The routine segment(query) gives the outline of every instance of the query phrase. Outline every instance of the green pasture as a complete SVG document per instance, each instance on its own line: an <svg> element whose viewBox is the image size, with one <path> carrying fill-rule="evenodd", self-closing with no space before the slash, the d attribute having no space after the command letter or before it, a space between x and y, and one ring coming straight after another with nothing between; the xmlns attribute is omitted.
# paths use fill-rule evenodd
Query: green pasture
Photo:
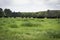
<svg viewBox="0 0 60 40"><path fill-rule="evenodd" d="M55 19L51 19L43 18L44 19L38 18L0 18L0 40L60 40L60 19L56 18Z"/></svg>

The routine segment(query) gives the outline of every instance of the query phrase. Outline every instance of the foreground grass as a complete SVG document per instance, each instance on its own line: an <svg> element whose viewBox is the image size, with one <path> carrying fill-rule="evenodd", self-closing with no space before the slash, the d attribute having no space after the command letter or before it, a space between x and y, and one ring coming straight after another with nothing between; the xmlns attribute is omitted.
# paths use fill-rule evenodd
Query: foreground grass
<svg viewBox="0 0 60 40"><path fill-rule="evenodd" d="M0 40L60 40L60 19L55 18L57 19L42 19L34 18L36 19L32 18L0 18Z"/></svg>

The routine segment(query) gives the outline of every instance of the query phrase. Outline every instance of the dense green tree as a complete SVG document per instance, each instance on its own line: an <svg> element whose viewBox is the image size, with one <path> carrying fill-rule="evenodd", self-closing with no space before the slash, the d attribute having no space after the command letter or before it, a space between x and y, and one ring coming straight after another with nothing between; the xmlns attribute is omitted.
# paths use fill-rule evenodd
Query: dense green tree
<svg viewBox="0 0 60 40"><path fill-rule="evenodd" d="M0 8L0 17L3 17L4 15L3 10L4 9Z"/></svg>
<svg viewBox="0 0 60 40"><path fill-rule="evenodd" d="M4 12L7 17L11 17L12 13L13 12L9 9L4 9Z"/></svg>

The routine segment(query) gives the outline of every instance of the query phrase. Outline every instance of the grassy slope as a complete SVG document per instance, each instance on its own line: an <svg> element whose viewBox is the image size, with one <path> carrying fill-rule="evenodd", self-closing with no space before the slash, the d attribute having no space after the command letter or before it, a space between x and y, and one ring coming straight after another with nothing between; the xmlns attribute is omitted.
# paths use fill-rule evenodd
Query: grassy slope
<svg viewBox="0 0 60 40"><path fill-rule="evenodd" d="M60 36L59 35L60 35L60 31L59 30L60 30L60 19L37 19L36 17L35 19L31 18L29 19L29 18L0 18L0 40L60 40ZM56 34L56 32L59 33L59 34ZM57 35L56 37L54 36ZM53 33L52 32L53 32ZM54 34L55 34L55 35Z"/></svg>

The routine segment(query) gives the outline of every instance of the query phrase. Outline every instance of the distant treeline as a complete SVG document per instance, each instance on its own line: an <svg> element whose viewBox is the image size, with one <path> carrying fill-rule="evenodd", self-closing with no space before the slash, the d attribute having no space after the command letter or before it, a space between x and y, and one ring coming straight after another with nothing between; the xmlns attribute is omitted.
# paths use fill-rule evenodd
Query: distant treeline
<svg viewBox="0 0 60 40"><path fill-rule="evenodd" d="M13 18L18 17L23 17L21 18L25 17L28 18L26 17L32 18L30 17L37 18L46 18L44 17L49 18L60 18L60 10L50 10L37 12L13 12L9 9L4 9L4 11L1 7L0 10L0 17L15 17Z"/></svg>

